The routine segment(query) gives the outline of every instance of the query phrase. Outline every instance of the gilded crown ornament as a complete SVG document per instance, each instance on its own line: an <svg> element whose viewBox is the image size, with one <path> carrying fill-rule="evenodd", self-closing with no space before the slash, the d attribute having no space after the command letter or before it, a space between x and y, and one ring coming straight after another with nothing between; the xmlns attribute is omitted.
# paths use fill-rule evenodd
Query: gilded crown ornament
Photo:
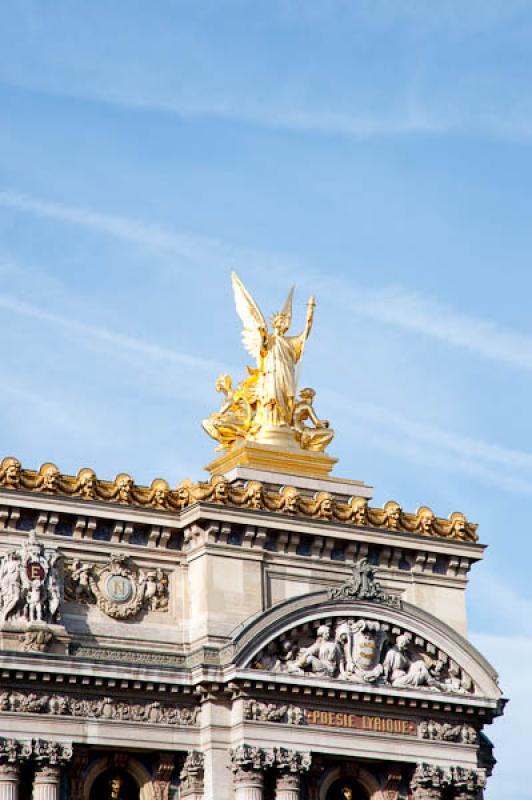
<svg viewBox="0 0 532 800"><path fill-rule="evenodd" d="M319 418L313 406L315 390L303 387L297 395L298 370L313 323L315 300L312 295L309 299L304 327L300 335L288 336L292 320L293 286L282 309L273 316L270 331L264 316L256 302L236 274L232 272L232 284L237 312L242 322L242 340L247 351L255 360L256 366L248 368L248 375L234 387L231 377L225 373L216 380L216 389L225 396L221 408L203 421L203 429L220 444L217 450L228 450L246 441L252 441L284 449L323 452L335 435L328 421Z"/></svg>

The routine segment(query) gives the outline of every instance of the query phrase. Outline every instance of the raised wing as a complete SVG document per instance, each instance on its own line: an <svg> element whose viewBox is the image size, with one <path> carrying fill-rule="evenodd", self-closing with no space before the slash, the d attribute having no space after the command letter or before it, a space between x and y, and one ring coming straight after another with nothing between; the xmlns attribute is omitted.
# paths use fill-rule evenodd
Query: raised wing
<svg viewBox="0 0 532 800"><path fill-rule="evenodd" d="M262 342L262 331L267 330L267 324L259 308L234 271L231 276L234 295L237 312L243 324L242 337L243 344L248 352L259 362Z"/></svg>

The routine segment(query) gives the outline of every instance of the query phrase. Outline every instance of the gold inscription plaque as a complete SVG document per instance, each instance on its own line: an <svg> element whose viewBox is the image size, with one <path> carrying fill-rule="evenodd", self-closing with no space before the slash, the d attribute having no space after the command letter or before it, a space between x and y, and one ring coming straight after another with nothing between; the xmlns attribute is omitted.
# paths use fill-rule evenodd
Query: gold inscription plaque
<svg viewBox="0 0 532 800"><path fill-rule="evenodd" d="M390 734L417 736L417 723L411 720L384 717L369 715L359 715L348 713L316 710L306 709L305 714L305 720L307 724L359 730Z"/></svg>

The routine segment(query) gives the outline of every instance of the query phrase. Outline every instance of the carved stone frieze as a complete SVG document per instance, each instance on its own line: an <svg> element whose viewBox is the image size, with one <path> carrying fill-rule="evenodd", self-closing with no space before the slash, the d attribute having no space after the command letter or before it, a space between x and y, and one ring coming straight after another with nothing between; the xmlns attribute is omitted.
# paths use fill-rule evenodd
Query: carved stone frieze
<svg viewBox="0 0 532 800"><path fill-rule="evenodd" d="M252 481L246 486L232 486L223 475L215 475L207 482L192 483L188 479L172 490L164 479L155 479L150 486L138 486L130 475L121 472L113 481L100 480L91 468L81 468L76 476L65 475L52 463L44 463L38 471L23 469L19 459L7 456L0 464L0 488L12 490L21 489L51 494L77 497L84 501L97 501L142 506L159 510L179 511L199 501L278 512L343 523L361 527L384 528L388 531L449 538L460 541L478 541L477 525L469 522L461 512L453 512L448 519L437 518L429 507L422 506L414 513L405 512L396 501L389 501L381 508L369 508L365 497L352 497L347 502L338 500L325 491L311 497L290 486L284 487L278 492L269 490L267 486L257 481Z"/></svg>
<svg viewBox="0 0 532 800"><path fill-rule="evenodd" d="M26 626L32 624L38 625L58 622L63 596L63 579L60 564L61 555L55 550L46 548L37 541L33 530L20 547L9 551L0 559L0 623L20 624Z"/></svg>
<svg viewBox="0 0 532 800"><path fill-rule="evenodd" d="M450 723L443 723L431 720L427 721L423 721L419 724L418 731L419 738L442 741L460 742L466 744L476 744L478 741L478 733L473 726L466 724L460 724L454 725Z"/></svg>
<svg viewBox="0 0 532 800"><path fill-rule="evenodd" d="M5 691L0 694L0 712L47 714L55 716L91 718L110 720L141 722L166 725L193 726L198 722L199 708L180 707L175 705L164 705L157 701L146 703L117 700L110 697L89 698L76 695L43 694L34 692Z"/></svg>
<svg viewBox="0 0 532 800"><path fill-rule="evenodd" d="M456 664L434 646L410 632L380 621L357 617L350 617L333 622L325 621L299 626L267 644L251 663L251 669L348 681L360 684L386 685L396 688L417 688L456 694L471 694L474 689L470 677Z"/></svg>
<svg viewBox="0 0 532 800"><path fill-rule="evenodd" d="M186 663L186 658L182 655L170 655L162 653L143 651L133 651L125 649L117 649L90 647L82 645L74 645L72 648L72 655L87 659L98 660L155 665L181 666Z"/></svg>
<svg viewBox="0 0 532 800"><path fill-rule="evenodd" d="M329 597L336 600L355 599L373 602L391 606L397 608L401 608L401 601L399 597L384 592L375 578L375 570L368 562L367 558L362 558L353 565L353 575L351 579L339 587L334 587L329 590Z"/></svg>
<svg viewBox="0 0 532 800"><path fill-rule="evenodd" d="M130 558L123 554L111 555L105 564L95 564L74 560L66 564L66 598L82 604L95 603L105 614L115 619L125 619L133 617L143 610L166 610L168 606L168 575L159 568L147 570L139 569Z"/></svg>
<svg viewBox="0 0 532 800"><path fill-rule="evenodd" d="M304 724L304 710L300 707L289 704L279 705L275 703L265 703L251 699L246 701L244 707L244 715L245 719L251 720L273 722L281 722L293 725L300 725Z"/></svg>

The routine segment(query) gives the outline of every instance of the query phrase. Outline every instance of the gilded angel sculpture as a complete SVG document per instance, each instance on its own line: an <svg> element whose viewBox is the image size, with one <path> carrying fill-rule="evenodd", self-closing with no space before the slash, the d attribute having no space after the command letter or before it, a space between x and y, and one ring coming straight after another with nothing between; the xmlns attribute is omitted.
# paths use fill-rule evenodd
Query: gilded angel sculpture
<svg viewBox="0 0 532 800"><path fill-rule="evenodd" d="M233 390L230 376L224 375L217 379L217 390L223 392L225 400L220 409L202 423L206 432L220 443L220 449L229 449L240 439L251 439L266 442L279 442L280 435L289 446L312 450L323 450L335 435L326 420L320 420L312 407L313 390L304 390L296 401L297 386L296 369L302 357L306 341L311 331L315 305L314 296L309 298L304 328L299 335L287 336L292 320L292 304L294 289L291 289L282 310L273 316L270 331L261 310L236 274L232 272L232 283L237 312L243 324L242 339L246 350L255 359L256 367L248 369L248 377ZM304 424L309 420L314 427Z"/></svg>

